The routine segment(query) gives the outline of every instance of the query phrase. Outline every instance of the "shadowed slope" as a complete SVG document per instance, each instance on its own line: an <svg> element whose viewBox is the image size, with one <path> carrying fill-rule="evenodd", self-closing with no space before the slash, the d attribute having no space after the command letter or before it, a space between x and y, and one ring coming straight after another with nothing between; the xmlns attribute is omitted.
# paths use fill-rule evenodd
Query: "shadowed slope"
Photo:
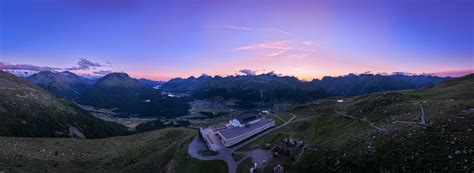
<svg viewBox="0 0 474 173"><path fill-rule="evenodd" d="M24 79L19 78L8 73L0 71L0 120L0 136L7 136L44 137L71 137L69 136L92 138L100 138L128 134L125 128L117 124L104 121L94 117L84 110L73 104L59 99L46 91Z"/></svg>

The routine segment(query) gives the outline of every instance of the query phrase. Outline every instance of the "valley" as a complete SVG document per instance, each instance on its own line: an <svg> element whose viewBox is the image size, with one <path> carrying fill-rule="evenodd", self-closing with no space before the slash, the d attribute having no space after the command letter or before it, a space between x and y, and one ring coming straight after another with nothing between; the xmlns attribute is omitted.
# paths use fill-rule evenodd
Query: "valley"
<svg viewBox="0 0 474 173"><path fill-rule="evenodd" d="M94 116L105 121L112 122L122 125L126 127L130 130L133 131L140 124L150 122L156 120L156 118L145 118L129 117L129 115L122 115L119 113L114 112L115 109L107 109L101 108L103 109L97 109L91 106L79 105L81 108L89 112Z"/></svg>

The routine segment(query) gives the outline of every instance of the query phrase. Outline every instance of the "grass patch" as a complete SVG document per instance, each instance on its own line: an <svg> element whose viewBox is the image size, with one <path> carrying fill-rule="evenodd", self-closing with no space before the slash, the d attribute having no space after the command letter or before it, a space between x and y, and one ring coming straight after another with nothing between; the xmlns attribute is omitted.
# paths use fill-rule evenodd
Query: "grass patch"
<svg viewBox="0 0 474 173"><path fill-rule="evenodd" d="M282 129L275 130L265 135L251 143L248 144L237 150L238 151L246 151L251 149L256 145L259 147L263 147L265 144L270 143L279 142L285 136L289 134L288 132L291 132L296 127L296 123L291 123L293 124L288 124L287 126L280 128Z"/></svg>
<svg viewBox="0 0 474 173"><path fill-rule="evenodd" d="M293 115L291 115L288 113L276 113L275 116L277 116L281 118L286 121L290 120L292 116Z"/></svg>
<svg viewBox="0 0 474 173"><path fill-rule="evenodd" d="M293 167L293 165L291 159L289 157L285 157L279 156L281 157L275 157L271 159L269 163L265 167L263 172L273 172L273 168L278 165L284 166L283 167L285 172L291 172L287 170L291 170Z"/></svg>
<svg viewBox="0 0 474 173"><path fill-rule="evenodd" d="M66 172L74 171L81 172L116 172L120 171L131 172L147 172L150 170L160 170L164 169L167 163L172 160L177 150L187 147L189 140L196 135L196 131L183 128L168 128L170 129L157 130L135 135L126 136L101 139L87 139L81 140L77 139L51 138L22 138L0 137L1 144L0 147L0 163L10 163L7 165L0 164L0 170L5 170L8 172Z"/></svg>
<svg viewBox="0 0 474 173"><path fill-rule="evenodd" d="M241 153L237 153L235 152L233 153L232 154L232 158L236 161L238 161L245 157L245 155Z"/></svg>
<svg viewBox="0 0 474 173"><path fill-rule="evenodd" d="M173 170L178 173L187 173L191 172L196 173L220 172L227 172L228 170L226 163L224 161L218 160L207 161L199 160L195 159L188 155L187 150L187 145L183 146L180 150L178 150L174 158L176 161L176 165L174 165L172 170Z"/></svg>
<svg viewBox="0 0 474 173"><path fill-rule="evenodd" d="M277 127L283 124L284 122L281 120L277 118L270 116L266 118L271 119L275 121L275 127Z"/></svg>
<svg viewBox="0 0 474 173"><path fill-rule="evenodd" d="M252 168L254 166L253 159L250 157L244 160L239 164L236 172L239 173L248 173L251 167Z"/></svg>

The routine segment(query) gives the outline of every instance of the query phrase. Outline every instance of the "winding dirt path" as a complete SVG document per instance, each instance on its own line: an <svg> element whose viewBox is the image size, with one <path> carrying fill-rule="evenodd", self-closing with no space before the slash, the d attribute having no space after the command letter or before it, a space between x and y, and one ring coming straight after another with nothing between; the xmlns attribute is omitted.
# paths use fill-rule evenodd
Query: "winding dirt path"
<svg viewBox="0 0 474 173"><path fill-rule="evenodd" d="M418 117L419 121L402 121L398 120L392 122L394 123L400 123L414 125L418 126L422 125L420 126L425 126L426 124L426 115L423 107L422 104L426 102L424 101L420 102L414 104L418 105L419 109L420 109L420 113Z"/></svg>
<svg viewBox="0 0 474 173"><path fill-rule="evenodd" d="M362 121L368 124L373 128L374 128L380 131L385 132L386 130L387 129L381 128L375 125L371 122L365 119L361 119L350 115L347 115L343 113L339 112L335 110L334 111L335 113L341 116L348 118L355 119L355 120Z"/></svg>
<svg viewBox="0 0 474 173"><path fill-rule="evenodd" d="M425 113L423 108L421 104L418 104L418 105L420 109L420 114L419 118L420 120L420 124L425 125L426 123L425 117Z"/></svg>

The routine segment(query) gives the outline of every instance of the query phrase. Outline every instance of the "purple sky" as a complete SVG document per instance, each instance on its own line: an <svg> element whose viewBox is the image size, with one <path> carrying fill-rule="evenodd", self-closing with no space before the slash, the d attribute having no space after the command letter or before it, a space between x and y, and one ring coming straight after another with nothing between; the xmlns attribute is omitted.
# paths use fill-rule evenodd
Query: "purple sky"
<svg viewBox="0 0 474 173"><path fill-rule="evenodd" d="M328 75L340 75L370 71L376 73L399 71L417 73L433 73L441 75L461 75L474 72L474 1L387 0L333 1L329 3L321 1L224 1L194 1L108 0L27 0L19 2L15 0L0 0L0 68L37 66L65 70L72 70L78 73L105 73L109 71L127 72L133 76L164 80L175 77L199 76L203 73L211 75L232 75L244 69L248 72L259 73L274 71L286 75L293 75L303 79L319 78Z"/></svg>

